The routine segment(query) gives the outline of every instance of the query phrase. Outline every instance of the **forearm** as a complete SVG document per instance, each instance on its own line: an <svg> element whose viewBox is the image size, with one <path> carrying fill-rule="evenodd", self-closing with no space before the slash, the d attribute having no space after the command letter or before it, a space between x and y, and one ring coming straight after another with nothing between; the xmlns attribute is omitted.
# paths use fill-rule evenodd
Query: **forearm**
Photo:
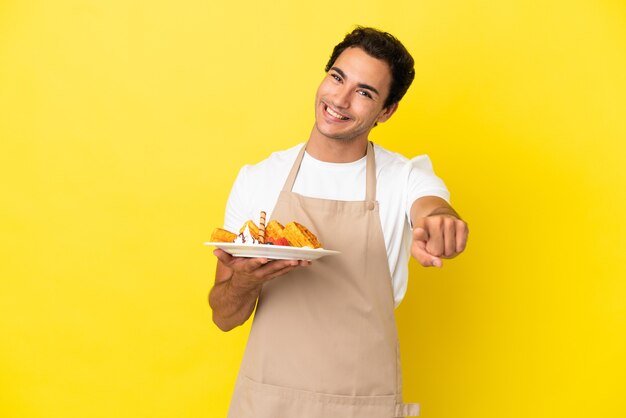
<svg viewBox="0 0 626 418"><path fill-rule="evenodd" d="M228 331L244 323L252 314L264 283L277 277L281 276L298 267L310 265L310 261L286 260L271 260L264 258L248 258L234 257L220 249L216 249L214 253L218 259L216 270L215 284L209 295L209 303L213 311L213 320L218 327L224 331Z"/></svg>
<svg viewBox="0 0 626 418"><path fill-rule="evenodd" d="M238 287L231 277L216 283L209 294L209 303L212 309L212 315L214 323L223 331L228 331L246 322L252 314L255 308L257 300L261 290L261 285L249 288Z"/></svg>

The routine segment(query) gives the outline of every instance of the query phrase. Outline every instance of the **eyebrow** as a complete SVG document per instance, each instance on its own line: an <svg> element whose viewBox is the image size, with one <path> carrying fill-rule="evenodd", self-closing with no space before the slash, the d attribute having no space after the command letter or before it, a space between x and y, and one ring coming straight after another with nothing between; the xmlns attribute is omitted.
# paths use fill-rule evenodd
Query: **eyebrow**
<svg viewBox="0 0 626 418"><path fill-rule="evenodd" d="M357 86L365 89L370 90L380 96L380 94L377 89L372 86L369 85L364 83L358 83ZM332 70L338 73L341 77L346 78L347 78L346 74L339 68L337 67L333 67L329 70Z"/></svg>

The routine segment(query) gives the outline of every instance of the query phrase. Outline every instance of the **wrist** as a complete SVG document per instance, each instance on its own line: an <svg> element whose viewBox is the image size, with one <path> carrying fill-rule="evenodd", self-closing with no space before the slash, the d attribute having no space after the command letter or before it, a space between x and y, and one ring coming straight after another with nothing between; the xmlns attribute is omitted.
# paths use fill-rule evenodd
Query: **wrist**
<svg viewBox="0 0 626 418"><path fill-rule="evenodd" d="M434 216L438 216L445 215L454 217L458 219L461 219L457 212L453 209L450 207L438 207L440 208L436 208L427 215L427 217Z"/></svg>

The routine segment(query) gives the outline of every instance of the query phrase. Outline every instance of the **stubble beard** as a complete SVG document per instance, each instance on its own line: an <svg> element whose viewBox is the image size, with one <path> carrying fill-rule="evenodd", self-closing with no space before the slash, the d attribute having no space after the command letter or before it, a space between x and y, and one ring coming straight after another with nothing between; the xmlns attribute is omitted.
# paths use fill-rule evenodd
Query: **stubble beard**
<svg viewBox="0 0 626 418"><path fill-rule="evenodd" d="M363 127L355 131L342 132L336 133L331 133L327 132L320 128L320 124L316 120L315 126L316 130L323 136L326 138L340 142L348 143L356 140L364 135L368 136L370 131L376 125L372 125L370 128Z"/></svg>

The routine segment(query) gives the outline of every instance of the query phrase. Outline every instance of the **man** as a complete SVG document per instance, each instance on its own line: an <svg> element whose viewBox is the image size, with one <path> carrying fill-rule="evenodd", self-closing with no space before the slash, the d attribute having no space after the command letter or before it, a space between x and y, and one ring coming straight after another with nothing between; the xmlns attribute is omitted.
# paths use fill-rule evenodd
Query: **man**
<svg viewBox="0 0 626 418"><path fill-rule="evenodd" d="M224 228L236 231L249 218L255 219L261 209L283 224L294 220L312 229L326 248L341 251L340 255L327 256L313 262L303 261L235 258L221 250L214 250L218 260L215 284L209 296L214 322L225 332L245 322L256 308L256 312L228 417L278 418L283 417L314 418L386 418L418 415L417 404L402 404L400 368L394 310L406 292L408 252L424 266L442 266L442 258L453 258L464 250L468 233L466 225L448 203L448 194L443 182L434 175L427 156L409 160L369 142L369 134L376 125L390 119L414 77L413 60L402 44L389 34L374 29L358 27L335 47L315 99L315 123L307 143L271 155L265 162L242 168L229 197Z"/></svg>

